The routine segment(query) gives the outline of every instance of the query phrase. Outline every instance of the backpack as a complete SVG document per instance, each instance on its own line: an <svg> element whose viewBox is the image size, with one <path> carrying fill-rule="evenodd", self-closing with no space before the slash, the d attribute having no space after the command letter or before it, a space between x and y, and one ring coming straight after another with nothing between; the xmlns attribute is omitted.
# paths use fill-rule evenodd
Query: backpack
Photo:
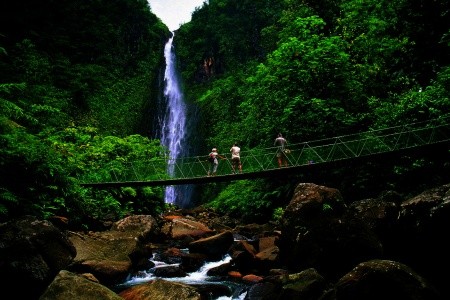
<svg viewBox="0 0 450 300"><path fill-rule="evenodd" d="M211 154L209 154L208 158L208 162L213 163L214 163L214 156Z"/></svg>

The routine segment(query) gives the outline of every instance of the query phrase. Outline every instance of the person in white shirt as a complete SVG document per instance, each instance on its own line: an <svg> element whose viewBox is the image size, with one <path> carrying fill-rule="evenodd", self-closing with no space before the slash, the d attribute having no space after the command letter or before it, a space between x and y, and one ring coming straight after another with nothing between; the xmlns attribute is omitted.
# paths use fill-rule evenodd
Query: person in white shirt
<svg viewBox="0 0 450 300"><path fill-rule="evenodd" d="M209 156L213 158L210 164L210 166L209 170L207 174L208 178L210 176L216 176L216 174L218 166L218 158L225 159L227 159L226 158L218 154L218 152L217 148L213 148L211 152L210 151Z"/></svg>
<svg viewBox="0 0 450 300"><path fill-rule="evenodd" d="M280 132L274 142L274 146L278 146L276 156L277 156L278 164L279 168L283 167L281 166L287 167L288 165L287 158L285 152L284 153L286 145L287 147L287 142L285 138L283 137L281 133Z"/></svg>
<svg viewBox="0 0 450 300"><path fill-rule="evenodd" d="M242 174L242 166L240 158L240 148L237 143L234 143L230 150L232 158L232 164L233 174L236 174L236 170L238 169L240 174L241 172Z"/></svg>

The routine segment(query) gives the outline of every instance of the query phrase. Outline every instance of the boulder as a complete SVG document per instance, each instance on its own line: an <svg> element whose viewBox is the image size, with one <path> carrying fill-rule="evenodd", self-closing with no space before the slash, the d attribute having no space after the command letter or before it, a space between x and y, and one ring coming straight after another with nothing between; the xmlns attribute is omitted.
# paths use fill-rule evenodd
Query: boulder
<svg viewBox="0 0 450 300"><path fill-rule="evenodd" d="M123 291L118 294L125 300L200 300L202 299L201 295L195 288L188 285L181 283L171 282L164 280L158 279L147 283L134 286Z"/></svg>
<svg viewBox="0 0 450 300"><path fill-rule="evenodd" d="M381 257L383 253L382 245L378 238L364 222L355 218L344 218L347 207L343 202L342 197L338 190L309 183L303 183L298 185L292 198L283 215L281 226L282 235L279 242L280 256L281 263L287 266L291 272L298 272L312 267L329 280L337 280L358 263L372 259Z"/></svg>
<svg viewBox="0 0 450 300"><path fill-rule="evenodd" d="M162 226L161 233L165 235L167 239L181 240L189 238L193 239L197 239L202 237L211 236L215 232L206 225L200 222L187 218L179 216L175 217L165 216L165 222Z"/></svg>
<svg viewBox="0 0 450 300"><path fill-rule="evenodd" d="M233 235L231 231L226 231L210 237L200 239L196 241L192 242L188 246L190 253L197 253L204 254L208 256L209 260L214 261L220 259L225 255L226 255L228 251L232 245L234 240Z"/></svg>
<svg viewBox="0 0 450 300"><path fill-rule="evenodd" d="M128 234L129 237L136 238L143 242L149 241L159 235L160 230L154 217L150 215L133 215L125 218L114 223L113 224L110 231L123 232L122 236L126 236Z"/></svg>
<svg viewBox="0 0 450 300"><path fill-rule="evenodd" d="M363 262L358 265L352 270L340 279L336 284L336 300L359 299L369 300L390 299L415 300L433 300L442 299L437 291L422 277L409 267L401 263L387 260L370 260L372 261Z"/></svg>
<svg viewBox="0 0 450 300"><path fill-rule="evenodd" d="M104 286L96 282L90 280L86 278L64 270L61 270L51 283L44 293L38 300L72 299L85 299L108 300L123 300L121 297L111 290Z"/></svg>
<svg viewBox="0 0 450 300"><path fill-rule="evenodd" d="M324 279L315 269L311 268L295 274L291 274L287 276L283 276L282 285L282 289L280 295L280 299L293 299L314 300L319 299L324 292L327 286L325 279Z"/></svg>
<svg viewBox="0 0 450 300"><path fill-rule="evenodd" d="M392 251L391 257L411 267L427 279L432 280L441 291L446 291L445 298L450 299L450 291L448 291L448 281L446 277L441 275L447 273L450 268L450 245L447 241L450 225L450 184L440 186L430 189L406 200L401 203L397 226L393 232L396 237L389 246Z"/></svg>
<svg viewBox="0 0 450 300"><path fill-rule="evenodd" d="M77 254L76 250L73 244L62 231L49 222L40 220L32 216L25 216L0 225L0 281L4 287L16 286L18 282L27 287L14 290L14 297L24 299L37 299L44 291L61 269L66 268L72 261Z"/></svg>
<svg viewBox="0 0 450 300"><path fill-rule="evenodd" d="M91 232L86 234L80 233L70 232L69 238L77 250L77 254L68 270L78 273L92 273L103 284L110 286L124 281L128 274L134 271L141 269L146 266L144 260L151 258L151 248L145 245L152 237L156 238L159 231L156 221L152 216L142 215L135 215L137 216L128 217L115 223L110 230L95 233Z"/></svg>

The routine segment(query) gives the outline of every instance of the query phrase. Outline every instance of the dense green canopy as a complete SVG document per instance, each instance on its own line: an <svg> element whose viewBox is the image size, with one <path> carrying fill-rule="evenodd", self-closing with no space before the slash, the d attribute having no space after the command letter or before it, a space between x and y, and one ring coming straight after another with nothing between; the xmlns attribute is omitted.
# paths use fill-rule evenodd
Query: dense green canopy
<svg viewBox="0 0 450 300"><path fill-rule="evenodd" d="M98 191L80 188L78 181L79 176L87 174L92 177L106 176L103 166L116 164L120 173L119 163L140 159L151 159L165 153L158 141L151 141L144 135L149 129L142 125L147 122L145 113L158 91L157 78L163 58L163 46L169 34L167 27L152 13L146 0L90 1L44 1L21 0L17 1L2 1L0 9L0 124L0 220L23 214L32 214L42 217L57 215L69 216L72 222L79 225L88 225L105 218L116 219L130 213L155 213L163 209L162 188L126 189L111 191Z"/></svg>
<svg viewBox="0 0 450 300"><path fill-rule="evenodd" d="M289 142L294 143L440 117L448 113L450 105L450 3L446 0L332 0L209 0L193 13L192 20L177 30L174 41L186 99L199 107L200 120L192 143L200 156L213 147L228 150L235 141L244 149L271 147L277 133L282 132ZM159 76L163 63L163 47L170 33L165 25L152 13L146 0L53 1L7 0L0 5L0 221L22 214L33 214L43 217L66 215L86 226L94 219L115 219L130 213L159 213L163 208L163 187L96 191L79 187L78 176L100 178L107 175L102 167L107 164L120 173L122 164L134 160L156 159L165 153L159 142L150 139L151 125L149 121L158 111L155 104L159 91ZM358 197L367 197L386 189L410 190L421 186L448 180L448 149L442 154L428 159L418 156L403 156L387 165L374 161L352 170L324 170L321 183L335 186ZM272 215L277 219L299 178L284 181L260 180L202 186L193 204L207 204L250 220L265 220ZM426 169L432 176L417 176Z"/></svg>
<svg viewBox="0 0 450 300"><path fill-rule="evenodd" d="M450 110L450 3L446 1L405 0L383 1L361 0L321 1L293 1L212 0L193 14L192 21L182 26L175 37L179 61L185 81L187 98L199 104L203 115L199 130L205 135L204 150L214 146L226 150L235 141L239 141L243 149L270 147L278 132L282 132L289 142L295 143L441 117ZM373 196L382 189L409 189L420 186L417 178L401 188L399 178L406 178L413 169L432 168L432 161L409 157L395 161L390 167L362 166L361 172L354 171L349 177L345 171L327 171L335 179L327 182L359 197ZM256 212L254 207L243 208L258 202L263 210L269 198L273 206L286 204L278 198L288 198L285 193L261 192L267 196L252 198L259 189L258 183L245 185L231 184L214 201L216 207L223 207L226 197L227 208L240 207L240 211ZM369 172L385 172L380 182ZM436 161L436 176L441 163ZM204 66L205 61L213 61L212 65ZM280 192L280 187L270 187Z"/></svg>

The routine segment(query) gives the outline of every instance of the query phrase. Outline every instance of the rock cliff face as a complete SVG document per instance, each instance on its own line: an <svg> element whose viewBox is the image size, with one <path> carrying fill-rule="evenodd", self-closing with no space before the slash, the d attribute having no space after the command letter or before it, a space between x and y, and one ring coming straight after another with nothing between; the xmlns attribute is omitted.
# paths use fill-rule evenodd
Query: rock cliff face
<svg viewBox="0 0 450 300"><path fill-rule="evenodd" d="M186 276L188 272L197 271L205 262L216 260L227 253L232 260L209 271L208 275L242 284L245 288L245 299L319 299L323 300L372 299L400 299L429 300L450 298L445 275L450 266L450 247L445 240L450 223L450 184L428 190L410 199L403 199L394 192L386 192L378 198L347 203L338 190L310 183L299 183L289 204L286 208L280 224L244 224L203 208L176 211L164 216L132 216L119 221L103 232L71 232L58 228L51 223L29 216L0 225L0 281L4 284L3 295L29 299L56 299L61 296L78 298L95 294L97 299L204 299L212 295L231 296L228 289L216 286L189 286L165 280L163 278ZM153 265L148 259L153 255L158 255L158 259L175 265L153 271L160 279L121 290L115 287L130 275L139 276L140 272L151 270ZM23 289L12 289L17 284L28 287Z"/></svg>

